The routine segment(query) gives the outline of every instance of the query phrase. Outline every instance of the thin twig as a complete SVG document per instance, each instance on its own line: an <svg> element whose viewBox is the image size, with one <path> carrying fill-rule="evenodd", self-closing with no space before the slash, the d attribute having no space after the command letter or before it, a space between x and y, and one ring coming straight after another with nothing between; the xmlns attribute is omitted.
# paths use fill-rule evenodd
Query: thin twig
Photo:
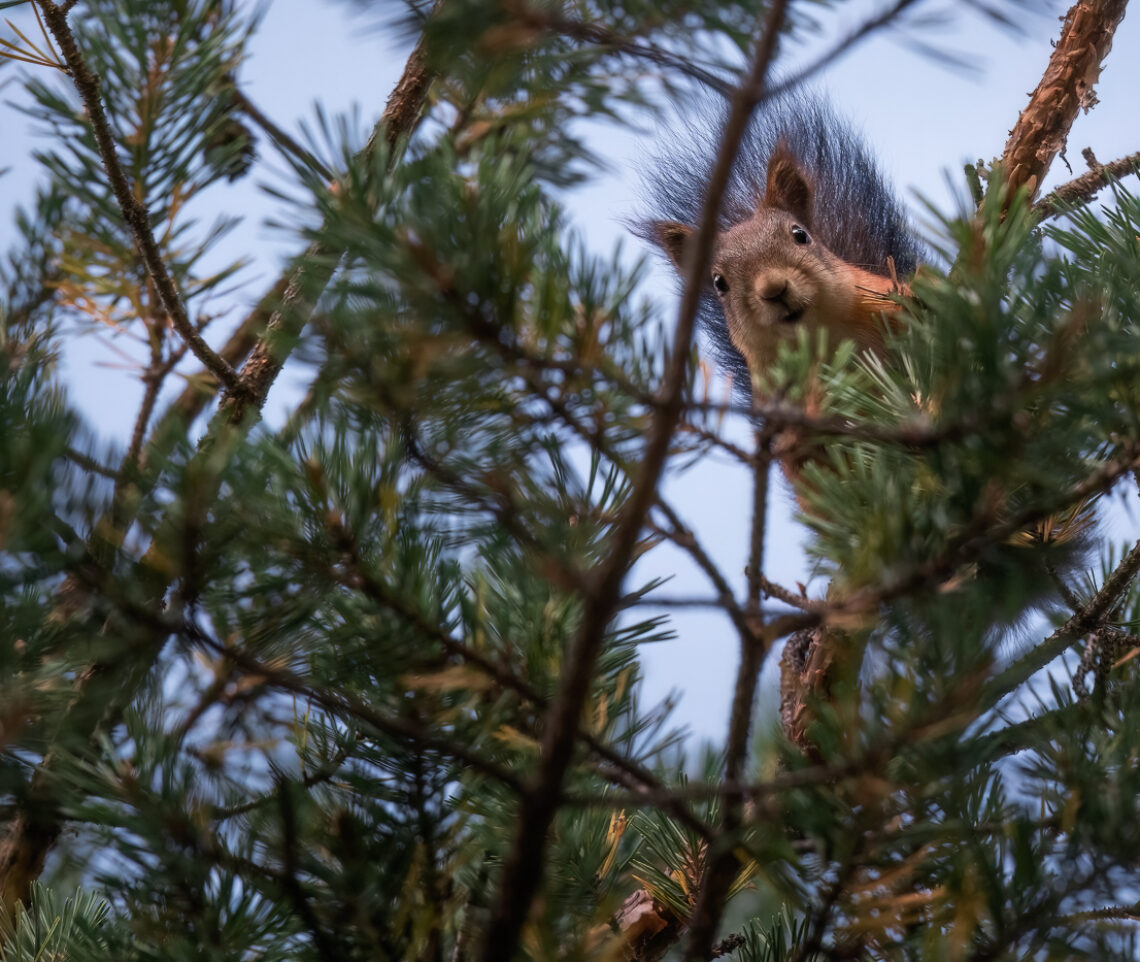
<svg viewBox="0 0 1140 962"><path fill-rule="evenodd" d="M274 144L284 153L293 157L307 168L315 172L327 182L334 180L334 174L316 157L262 111L239 87L235 78L230 77L232 86L231 95L237 107L268 135Z"/></svg>
<svg viewBox="0 0 1140 962"><path fill-rule="evenodd" d="M653 45L634 41L601 24L578 21L556 15L536 6L519 4L514 10L521 24L563 35L579 41L610 49L619 55L648 61L658 66L675 70L709 88L727 96L733 92L733 85L714 73L697 66L687 59Z"/></svg>
<svg viewBox="0 0 1140 962"><path fill-rule="evenodd" d="M180 294L168 270L151 228L149 212L138 198L119 161L117 149L99 92L100 81L90 70L69 26L66 12L50 0L36 0L47 24L67 64L70 75L83 103L102 162L118 205L162 304L173 325L199 360L219 381L231 390L239 389L239 378L233 368L214 352L189 319Z"/></svg>
<svg viewBox="0 0 1140 962"><path fill-rule="evenodd" d="M1100 165L1060 186L1033 205L1033 212L1042 220L1046 220L1093 199L1098 191L1130 174L1140 173L1140 151L1105 165Z"/></svg>
<svg viewBox="0 0 1140 962"><path fill-rule="evenodd" d="M756 636L745 611L736 602L728 581L689 527L684 524L679 515L664 498L659 497L656 506L669 522L669 528L656 528L690 556L711 582L717 594L717 601L729 616L741 639L751 643L756 641Z"/></svg>
<svg viewBox="0 0 1140 962"><path fill-rule="evenodd" d="M982 703L985 708L993 707L1007 694L1063 653L1076 639L1089 632L1105 627L1104 621L1120 600L1140 571L1140 542L1138 542L1109 576L1099 590L1087 604L1080 606L1064 624L1039 644L996 676L987 686L982 698Z"/></svg>
<svg viewBox="0 0 1140 962"><path fill-rule="evenodd" d="M668 803L699 801L708 801L713 799L760 802L783 793L823 785L833 786L849 777L867 774L869 770L864 760L827 764L819 764L794 771L782 773L764 782L723 781L715 784L688 784L680 786L666 786L656 789L645 788L626 795L607 793L595 795L566 795L565 804L586 807L608 807L619 808L655 807Z"/></svg>

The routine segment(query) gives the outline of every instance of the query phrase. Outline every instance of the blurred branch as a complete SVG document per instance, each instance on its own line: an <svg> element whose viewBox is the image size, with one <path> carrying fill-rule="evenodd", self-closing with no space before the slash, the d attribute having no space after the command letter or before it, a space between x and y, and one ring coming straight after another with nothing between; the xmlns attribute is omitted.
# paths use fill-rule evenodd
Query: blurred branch
<svg viewBox="0 0 1140 962"><path fill-rule="evenodd" d="M896 0L893 4L868 18L842 37L831 47L805 67L790 75L783 78L769 90L769 96L778 97L789 91L797 90L816 74L833 65L873 33L890 25L910 7L919 4L923 0Z"/></svg>
<svg viewBox="0 0 1140 962"><path fill-rule="evenodd" d="M335 175L317 158L263 112L238 86L235 78L230 77L232 85L231 94L236 106L270 137L272 142L284 153L293 157L307 168L315 172L327 182L333 182Z"/></svg>
<svg viewBox="0 0 1140 962"><path fill-rule="evenodd" d="M73 448L69 448L66 453L67 458L85 471L116 481L120 478L119 473L112 468L106 466L85 453Z"/></svg>
<svg viewBox="0 0 1140 962"><path fill-rule="evenodd" d="M505 4L521 25L566 36L574 40L613 50L619 55L648 61L658 66L674 70L726 96L731 95L734 86L715 74L693 64L685 58L650 44L638 43L601 24L584 22L557 15L549 9L529 5L524 2Z"/></svg>
<svg viewBox="0 0 1140 962"><path fill-rule="evenodd" d="M787 957L785 962L808 962L821 947L831 917L848 882L855 873L858 864L857 860L861 845L856 845L840 865L835 868L835 877L825 888L817 904L812 907L806 919L807 924L804 938ZM840 956L842 958L858 958L862 956L862 951Z"/></svg>

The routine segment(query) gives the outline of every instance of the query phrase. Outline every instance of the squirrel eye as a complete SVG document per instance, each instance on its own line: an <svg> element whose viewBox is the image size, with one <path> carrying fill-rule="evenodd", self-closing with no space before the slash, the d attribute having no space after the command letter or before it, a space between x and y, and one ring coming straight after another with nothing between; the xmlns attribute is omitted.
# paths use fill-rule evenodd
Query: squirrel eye
<svg viewBox="0 0 1140 962"><path fill-rule="evenodd" d="M718 293L723 295L728 292L729 286L726 280L722 274L714 272L712 276L712 282L715 289Z"/></svg>
<svg viewBox="0 0 1140 962"><path fill-rule="evenodd" d="M793 225L791 229L792 236L795 243L801 245L805 245L810 244L811 240L810 236L805 229L798 225Z"/></svg>

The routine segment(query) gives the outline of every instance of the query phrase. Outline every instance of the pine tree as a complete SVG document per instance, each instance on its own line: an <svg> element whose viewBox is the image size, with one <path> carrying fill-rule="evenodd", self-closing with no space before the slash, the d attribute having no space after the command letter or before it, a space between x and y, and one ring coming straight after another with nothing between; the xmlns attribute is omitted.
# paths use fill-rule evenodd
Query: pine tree
<svg viewBox="0 0 1140 962"><path fill-rule="evenodd" d="M368 142L332 120L302 145L242 92L242 61L258 18L229 0L17 0L3 55L22 62L31 115L43 133L38 194L20 212L0 276L0 875L0 959L506 960L510 959L973 960L1137 957L1135 868L1140 860L1140 700L1134 687L1140 547L1088 522L1090 503L1133 482L1140 449L1140 200L1116 179L1140 166L1135 157L1101 166L1047 198L1034 198L1109 48L1124 0L1077 1L999 164L969 172L974 208L946 219L882 358L802 341L768 372L782 399L751 409L702 400L696 377L693 286L672 321L637 293L642 270L588 249L569 224L558 190L594 171L578 118L646 116L693 85L725 92L739 122L776 88L781 37L812 30L831 4L414 0L393 8L418 40ZM668 617L639 614L658 583L638 583L631 564L666 541L689 552L741 642L729 736L704 753L674 731L667 706L643 703L638 650L671 634ZM292 180L282 217L302 225L293 263L247 315L223 331L242 265L218 262L219 241L235 222L201 225L202 196L224 191L270 149L289 159ZM716 450L739 458L755 473L751 559L744 598L660 487L664 474ZM135 335L143 355L122 377L142 390L133 432L109 450L71 399L59 362L78 333L97 324ZM827 595L812 599L763 569L772 434L789 426L815 455L800 492ZM784 647L781 732L752 718L759 670ZM307 389L277 426L260 413L286 361L305 373ZM808 66L807 74L922 4L899 0ZM720 433L725 417L750 426L753 451ZM730 160L741 123L728 123L719 155ZM1017 2L977 4L1014 19Z"/></svg>

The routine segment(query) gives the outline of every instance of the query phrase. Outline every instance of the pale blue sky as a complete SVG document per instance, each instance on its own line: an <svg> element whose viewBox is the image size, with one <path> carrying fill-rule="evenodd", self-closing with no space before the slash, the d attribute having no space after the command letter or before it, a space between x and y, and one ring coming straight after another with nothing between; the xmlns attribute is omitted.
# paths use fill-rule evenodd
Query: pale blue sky
<svg viewBox="0 0 1140 962"><path fill-rule="evenodd" d="M819 79L841 114L856 120L905 199L916 209L915 192L950 211L963 160L994 157L1043 71L1066 4L1041 0L1017 15L1026 32L1020 37L996 28L959 0L929 0L918 9L946 15L943 23L885 32L864 43ZM371 127L404 64L407 41L393 30L373 29L377 18L352 17L349 4L301 0L273 0L241 74L243 88L279 125L296 132L298 119L313 117L312 103L319 101L331 115L358 105L363 126ZM646 651L647 697L652 700L675 688L683 693L677 718L699 734L720 739L726 721L737 654L731 626L717 614L681 611L674 617L678 640ZM669 482L668 494L742 589L750 481L742 472L719 458ZM620 240L631 257L641 250L625 233L622 219L634 211L637 186L630 159L653 136L649 126L640 133L598 127L593 148L609 161L609 170L566 198L593 250L606 253ZM1069 155L1079 169L1081 148L1091 145L1102 162L1140 149L1134 99L1140 87L1140 16L1134 15L1122 24L1098 89L1102 106L1076 124ZM262 166L236 190L218 190L213 200L219 211L240 208L248 219L232 241L232 250L258 252L241 304L251 304L274 277L281 257L297 248L297 242L263 225L265 218L288 216L281 204L256 188L257 181L281 184L281 165L262 138ZM107 368L118 359L105 340L87 336L68 353L65 372L75 401L107 437L124 437L140 395L119 370ZM34 145L24 118L7 107L0 109L0 166L14 169L0 180L0 246L7 246L11 206L28 196L32 183L27 155ZM772 495L773 518L766 563L768 575L789 585L805 578L798 530L791 521L790 496L781 481ZM637 569L636 577L677 573L668 594L709 596L708 587L677 553L663 548ZM914 50L910 37L971 58L977 69L952 69ZM840 6L840 21L849 26L884 6L883 0L851 0ZM274 388L268 415L277 416L296 398L297 380L286 378ZM672 311L672 280L656 270L645 287ZM11 66L0 73L8 98L19 96ZM787 50L786 71L811 54L802 48ZM774 691L774 663L765 671L767 697ZM1055 182L1068 176L1059 162L1052 173Z"/></svg>

